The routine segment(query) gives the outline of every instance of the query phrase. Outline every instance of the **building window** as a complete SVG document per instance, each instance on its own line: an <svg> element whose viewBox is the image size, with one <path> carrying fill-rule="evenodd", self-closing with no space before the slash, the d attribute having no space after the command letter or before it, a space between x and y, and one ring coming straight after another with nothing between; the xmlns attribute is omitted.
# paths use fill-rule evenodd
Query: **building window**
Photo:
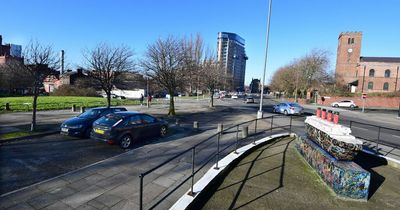
<svg viewBox="0 0 400 210"><path fill-rule="evenodd" d="M389 89L389 83L387 82L386 81L383 85L383 90L387 90L386 91Z"/></svg>
<svg viewBox="0 0 400 210"><path fill-rule="evenodd" d="M351 44L354 44L354 38L351 38Z"/></svg>
<svg viewBox="0 0 400 210"><path fill-rule="evenodd" d="M368 82L368 89L371 90L373 89L373 82Z"/></svg>
<svg viewBox="0 0 400 210"><path fill-rule="evenodd" d="M390 78L390 70L388 68L386 71L385 69L385 73L384 76L388 78L389 76Z"/></svg>
<svg viewBox="0 0 400 210"><path fill-rule="evenodd" d="M351 44L351 38L348 38L348 44Z"/></svg>
<svg viewBox="0 0 400 210"><path fill-rule="evenodd" d="M375 73L375 70L374 69L370 69L369 72L369 77L374 77Z"/></svg>

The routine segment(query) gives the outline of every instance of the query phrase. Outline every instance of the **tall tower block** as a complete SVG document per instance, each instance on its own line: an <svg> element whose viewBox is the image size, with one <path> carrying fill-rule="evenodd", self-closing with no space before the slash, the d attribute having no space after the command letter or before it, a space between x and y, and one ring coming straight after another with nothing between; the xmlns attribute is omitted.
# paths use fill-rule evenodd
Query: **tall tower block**
<svg viewBox="0 0 400 210"><path fill-rule="evenodd" d="M345 86L353 81L357 80L357 72L358 68L357 66L360 60L361 46L362 36L362 32L342 32L339 36L338 41L337 56L335 76L336 76L336 84L341 86Z"/></svg>

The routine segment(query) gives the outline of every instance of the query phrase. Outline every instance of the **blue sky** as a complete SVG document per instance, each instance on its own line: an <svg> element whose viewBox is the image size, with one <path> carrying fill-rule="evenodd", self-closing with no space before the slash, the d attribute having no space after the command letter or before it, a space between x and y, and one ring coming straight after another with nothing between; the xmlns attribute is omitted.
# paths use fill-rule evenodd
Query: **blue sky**
<svg viewBox="0 0 400 210"><path fill-rule="evenodd" d="M56 51L64 49L66 53L67 61L73 69L82 62L82 49L91 48L101 41L116 45L123 44L127 45L134 49L137 58L141 57L148 45L157 39L172 35L180 37L186 35L200 33L211 50L216 48L218 31L234 32L246 39L246 51L249 58L246 71L246 85L250 84L251 78L261 78L264 63L265 38L268 0L113 0L86 0L37 0L33 1L23 0L1 0L2 16L0 23L0 33L3 37L3 42L25 45L30 39L36 39L44 43L52 44ZM377 56L400 57L400 17L399 13L400 1L396 0L377 1L373 0L273 0L270 39L266 79L269 80L276 69L305 54L315 48L327 50L330 54L332 71L335 64L338 34L344 31L363 31L362 56Z"/></svg>

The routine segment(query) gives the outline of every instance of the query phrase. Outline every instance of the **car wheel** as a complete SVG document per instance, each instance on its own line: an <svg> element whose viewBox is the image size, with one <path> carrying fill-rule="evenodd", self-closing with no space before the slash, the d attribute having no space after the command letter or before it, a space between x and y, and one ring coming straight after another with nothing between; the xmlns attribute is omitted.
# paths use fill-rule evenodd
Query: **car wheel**
<svg viewBox="0 0 400 210"><path fill-rule="evenodd" d="M168 130L166 126L161 126L160 131L160 135L161 137L165 137L167 134Z"/></svg>
<svg viewBox="0 0 400 210"><path fill-rule="evenodd" d="M350 105L350 108L353 109L355 108L354 105Z"/></svg>
<svg viewBox="0 0 400 210"><path fill-rule="evenodd" d="M84 138L90 138L91 128L87 128L83 134L82 138L83 137Z"/></svg>
<svg viewBox="0 0 400 210"><path fill-rule="evenodd" d="M288 115L288 114L287 110L284 110L284 115Z"/></svg>
<svg viewBox="0 0 400 210"><path fill-rule="evenodd" d="M336 107L336 108L340 106L337 104L335 104L334 107Z"/></svg>
<svg viewBox="0 0 400 210"><path fill-rule="evenodd" d="M123 135L120 139L119 144L122 149L126 149L130 147L132 145L133 141L132 137L129 135Z"/></svg>

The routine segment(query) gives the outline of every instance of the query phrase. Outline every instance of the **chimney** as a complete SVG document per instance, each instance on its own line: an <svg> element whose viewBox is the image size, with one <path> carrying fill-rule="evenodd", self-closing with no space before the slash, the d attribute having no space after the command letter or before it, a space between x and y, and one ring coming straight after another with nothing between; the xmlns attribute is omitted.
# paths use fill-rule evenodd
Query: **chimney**
<svg viewBox="0 0 400 210"><path fill-rule="evenodd" d="M63 74L64 72L64 50L61 50L60 55L61 66L60 70L60 74Z"/></svg>

